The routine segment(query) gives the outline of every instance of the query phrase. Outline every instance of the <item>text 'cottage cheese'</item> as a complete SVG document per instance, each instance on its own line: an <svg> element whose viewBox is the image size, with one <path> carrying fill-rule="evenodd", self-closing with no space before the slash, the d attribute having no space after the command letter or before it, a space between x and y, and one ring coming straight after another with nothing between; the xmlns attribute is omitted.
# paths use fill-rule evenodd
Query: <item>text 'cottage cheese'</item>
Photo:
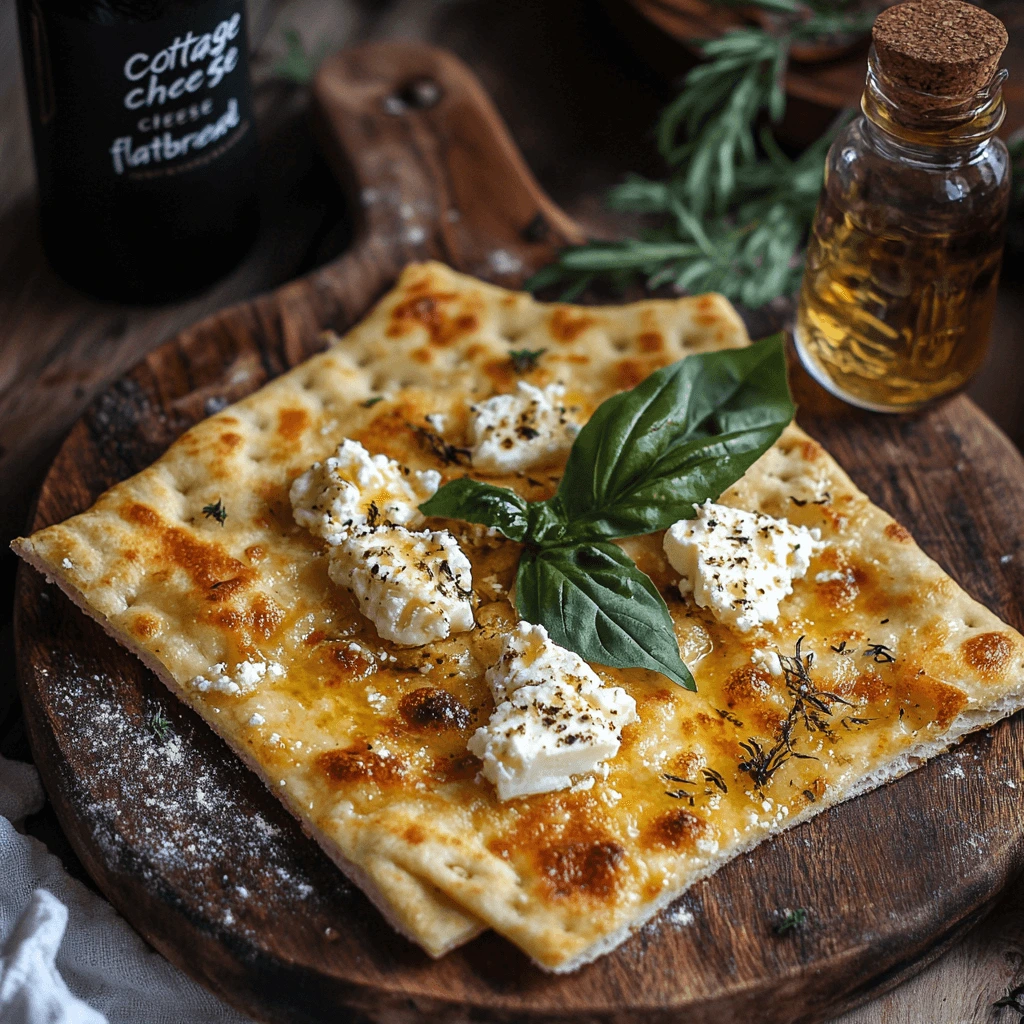
<svg viewBox="0 0 1024 1024"><path fill-rule="evenodd" d="M542 389L520 380L515 393L497 395L470 407L471 415L467 437L474 468L487 473L504 474L551 464L568 453L579 431L579 425L569 418L567 409L560 403L566 390L561 384L551 384Z"/></svg>
<svg viewBox="0 0 1024 1024"><path fill-rule="evenodd" d="M637 720L635 701L620 687L606 686L581 657L551 642L544 627L521 622L506 641L501 658L485 675L497 705L487 725L477 730L467 748L483 761L483 775L495 785L500 800L568 788L572 783L571 776L593 771L601 762L617 755L623 727Z"/></svg>
<svg viewBox="0 0 1024 1024"><path fill-rule="evenodd" d="M717 619L744 632L778 619L780 602L792 591L792 582L806 575L812 556L823 547L819 530L789 524L788 520L714 504L710 500L696 507L696 518L675 523L665 534L664 551L672 567L681 574L679 589L682 596L692 594L698 606L711 609Z"/></svg>
<svg viewBox="0 0 1024 1024"><path fill-rule="evenodd" d="M441 475L434 470L412 471L383 455L372 455L359 443L345 438L334 457L318 463L294 482L290 494L296 521L329 544L328 574L334 582L349 589L357 598L362 613L373 622L380 637L400 644L423 645L473 627L471 564L449 531L415 531L408 528L424 521L417 506L437 492Z"/></svg>

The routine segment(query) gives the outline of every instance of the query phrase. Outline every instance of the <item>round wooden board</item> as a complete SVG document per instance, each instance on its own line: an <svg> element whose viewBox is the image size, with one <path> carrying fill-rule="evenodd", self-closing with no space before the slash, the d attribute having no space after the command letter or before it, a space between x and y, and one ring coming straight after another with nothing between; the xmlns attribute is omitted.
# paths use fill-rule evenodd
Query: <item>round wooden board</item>
<svg viewBox="0 0 1024 1024"><path fill-rule="evenodd" d="M161 952L234 1005L266 1021L597 1021L808 1022L856 1004L917 970L980 918L1023 861L1024 724L1019 716L977 736L900 781L839 807L730 863L608 956L570 976L547 976L505 941L490 933L436 962L394 933L277 802L193 713L36 573L23 568L16 593L19 679L34 755L65 830L93 878L122 914ZM359 318L409 260L436 256L463 270L512 286L579 230L541 193L477 82L452 56L419 45L381 44L345 53L327 63L316 84L319 133L362 210L355 247L337 262L269 296L208 319L158 350L103 395L70 433L42 488L33 526L39 528L86 509L103 489L144 467L190 424L246 394L317 349L324 325L343 329ZM911 528L921 544L971 592L1019 629L1024 621L1015 593L1024 593L1020 522L1024 506L1024 463L1009 442L963 397L918 418L884 418L845 411L795 375L803 425L827 445L871 497ZM781 938L774 933L777 910L807 907L807 925Z"/></svg>

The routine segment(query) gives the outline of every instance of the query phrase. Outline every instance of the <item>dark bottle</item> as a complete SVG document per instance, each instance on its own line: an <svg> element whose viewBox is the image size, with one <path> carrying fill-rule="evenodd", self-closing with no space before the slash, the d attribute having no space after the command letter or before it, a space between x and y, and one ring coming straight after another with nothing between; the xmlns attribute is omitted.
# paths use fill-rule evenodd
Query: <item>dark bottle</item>
<svg viewBox="0 0 1024 1024"><path fill-rule="evenodd" d="M97 296L136 302L160 302L196 292L230 270L250 247L258 225L255 125L252 118L244 0L18 0L22 47L39 182L42 240L49 261L66 280Z"/></svg>

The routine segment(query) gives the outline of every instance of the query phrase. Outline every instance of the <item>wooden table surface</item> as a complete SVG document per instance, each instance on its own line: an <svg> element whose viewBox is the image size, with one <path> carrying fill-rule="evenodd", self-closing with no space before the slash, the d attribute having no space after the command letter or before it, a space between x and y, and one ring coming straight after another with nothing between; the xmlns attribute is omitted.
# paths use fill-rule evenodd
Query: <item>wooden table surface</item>
<svg viewBox="0 0 1024 1024"><path fill-rule="evenodd" d="M628 170L655 173L658 166L647 127L669 95L663 83L626 47L597 4L583 0L390 0L251 0L250 36L255 50L256 105L263 150L263 227L253 252L236 271L205 294L187 302L155 308L133 308L90 301L56 279L41 256L34 218L35 187L15 24L14 0L0 0L0 532L4 541L22 529L34 493L54 449L74 419L101 387L182 327L219 307L277 286L340 252L347 242L346 211L329 171L314 149L306 123L307 91L275 73L286 51L285 31L296 28L313 56L369 37L425 38L455 50L481 76L539 180L557 202L596 233L613 233L627 226L602 210L601 195ZM1024 881L1012 888L988 920L923 974L884 997L844 1016L834 1024L976 1024L1017 1020L1013 1011L990 1006L1010 986L1024 981ZM1003 284L991 358L971 389L972 396L1019 446L1024 442L1024 409L1018 386L1024 357L1024 285L1019 278ZM6 554L0 565L0 754L29 757L13 688L10 613L14 560ZM50 812L46 810L28 825L77 873L82 873Z"/></svg>

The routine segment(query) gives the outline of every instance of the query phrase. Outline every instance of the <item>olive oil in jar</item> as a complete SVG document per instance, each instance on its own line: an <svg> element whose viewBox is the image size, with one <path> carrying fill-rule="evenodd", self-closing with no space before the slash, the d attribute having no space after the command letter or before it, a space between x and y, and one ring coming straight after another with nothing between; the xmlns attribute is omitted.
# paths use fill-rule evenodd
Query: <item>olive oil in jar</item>
<svg viewBox="0 0 1024 1024"><path fill-rule="evenodd" d="M994 137L1005 113L1000 88L1005 75L995 70L1007 37L1000 22L980 9L956 0L911 0L882 14L877 21L861 115L838 137L827 158L825 183L810 241L796 324L796 345L805 367L824 387L853 404L880 411L908 411L964 387L984 360L993 318L1009 196L1009 162L1004 145Z"/></svg>
<svg viewBox="0 0 1024 1024"><path fill-rule="evenodd" d="M963 387L979 369L986 355L996 299L1003 242L1001 222L951 234L904 231L878 234L861 226L851 212L840 209L824 194L808 249L806 274L799 310L798 332L805 364L819 382L860 406L877 410L912 409Z"/></svg>

